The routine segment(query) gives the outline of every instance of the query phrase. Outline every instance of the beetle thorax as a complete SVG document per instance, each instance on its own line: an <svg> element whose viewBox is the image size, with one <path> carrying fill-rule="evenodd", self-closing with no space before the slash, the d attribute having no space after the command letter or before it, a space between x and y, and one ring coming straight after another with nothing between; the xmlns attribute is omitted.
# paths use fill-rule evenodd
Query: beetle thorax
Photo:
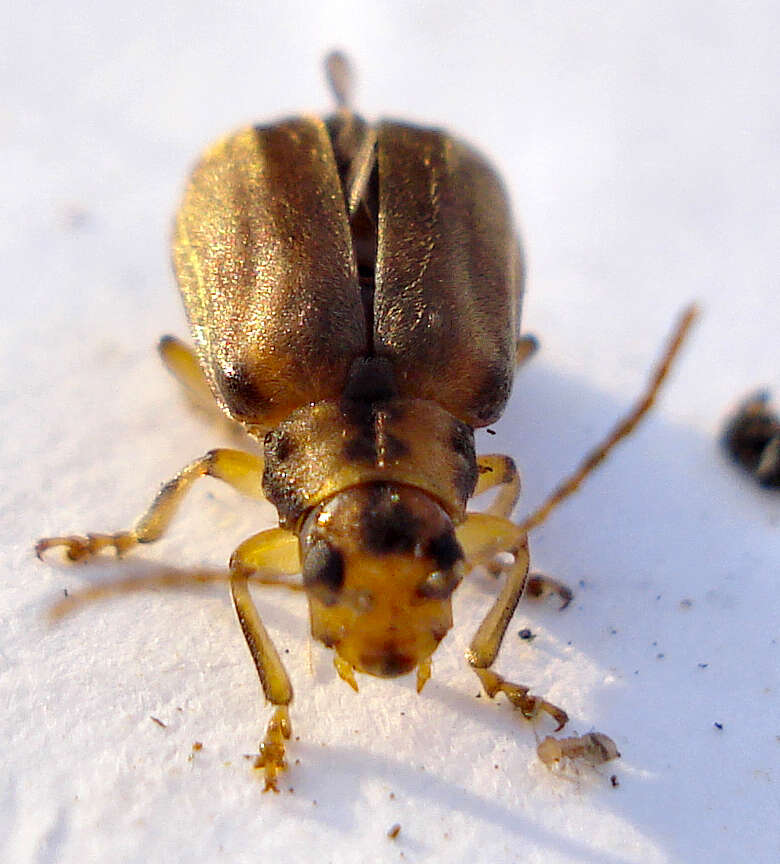
<svg viewBox="0 0 780 864"><path fill-rule="evenodd" d="M377 483L345 489L312 510L299 532L304 582L309 596L312 636L336 650L340 657L356 670L384 678L408 673L429 658L452 624L451 595L462 577L462 552L455 538L452 521L442 507L424 491L401 485Z"/></svg>

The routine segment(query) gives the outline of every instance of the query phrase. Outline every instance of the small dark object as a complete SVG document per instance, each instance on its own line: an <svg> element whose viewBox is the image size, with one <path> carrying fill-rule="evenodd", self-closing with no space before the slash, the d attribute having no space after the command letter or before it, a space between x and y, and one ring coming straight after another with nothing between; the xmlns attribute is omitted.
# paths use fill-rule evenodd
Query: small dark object
<svg viewBox="0 0 780 864"><path fill-rule="evenodd" d="M395 840L400 833L401 829L401 825L399 823L395 823L388 831L387 834L388 838Z"/></svg>
<svg viewBox="0 0 780 864"><path fill-rule="evenodd" d="M614 774L610 776L610 781L611 785L613 788L617 788L620 784L617 775Z"/></svg>
<svg viewBox="0 0 780 864"><path fill-rule="evenodd" d="M162 728L167 728L166 724L162 721L156 717L150 715L150 719L156 724Z"/></svg>
<svg viewBox="0 0 780 864"><path fill-rule="evenodd" d="M736 463L755 476L758 483L766 488L780 489L780 418L769 406L769 395L767 391L759 391L745 399L738 408L735 414L726 421L722 436L722 443L726 451Z"/></svg>
<svg viewBox="0 0 780 864"><path fill-rule="evenodd" d="M192 746L192 750L195 752L201 751L203 749L203 745L202 742L197 741L195 742L194 742Z"/></svg>
<svg viewBox="0 0 780 864"><path fill-rule="evenodd" d="M524 640L531 641L536 638L536 634L535 634L528 628L522 628L518 633L519 637Z"/></svg>
<svg viewBox="0 0 780 864"><path fill-rule="evenodd" d="M722 731L723 731L724 727L722 723L717 721L716 720L713 724L713 725L717 730Z"/></svg>

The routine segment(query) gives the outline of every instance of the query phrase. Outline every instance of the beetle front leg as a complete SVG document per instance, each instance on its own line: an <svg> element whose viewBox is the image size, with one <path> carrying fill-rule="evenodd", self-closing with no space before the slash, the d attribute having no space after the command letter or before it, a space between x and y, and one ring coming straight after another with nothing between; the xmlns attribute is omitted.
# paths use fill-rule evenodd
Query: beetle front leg
<svg viewBox="0 0 780 864"><path fill-rule="evenodd" d="M230 588L235 609L258 674L266 698L275 708L254 766L264 769L266 791L278 792L277 777L287 766L285 755L285 740L291 737L291 726L288 707L293 697L291 682L278 653L260 618L248 588L247 578L252 572L272 570L279 573L292 574L300 571L300 566L297 536L277 527L260 533L241 544L231 558Z"/></svg>
<svg viewBox="0 0 780 864"><path fill-rule="evenodd" d="M488 454L477 457L478 479L474 493L474 497L496 486L501 486L494 501L486 511L490 515L506 518L510 516L519 499L521 482L514 460L509 456L501 454Z"/></svg>
<svg viewBox="0 0 780 864"><path fill-rule="evenodd" d="M484 512L488 515L509 519L519 499L521 482L514 460L509 456L502 454L487 454L477 457L478 481L474 493L474 497L498 485L501 487L494 501ZM565 585L543 574L535 573L528 576L525 592L528 596L537 598L553 592L561 598L561 609L566 608L573 597L571 590ZM494 558L491 562L484 553L479 561L473 560L472 567L479 563L486 567L495 577L499 577L506 567ZM513 553L511 548L500 546L497 551Z"/></svg>
<svg viewBox="0 0 780 864"><path fill-rule="evenodd" d="M198 478L208 476L221 480L247 496L258 498L262 497L263 460L258 456L242 451L222 448L213 450L193 462L163 486L150 506L130 530L108 534L91 534L43 538L36 543L35 551L39 558L49 548L64 547L66 556L73 561L85 560L106 549L113 548L119 556L138 544L156 541L167 529L184 497Z"/></svg>
<svg viewBox="0 0 780 864"><path fill-rule="evenodd" d="M557 723L556 731L562 729L568 719L566 712L546 700L530 694L529 687L508 681L491 669L500 649L507 628L525 588L528 576L529 558L527 536L508 520L488 514L470 513L456 533L468 562L483 563L483 559L490 560L499 552L508 552L514 556L514 563L506 569L506 580L496 600L480 625L466 653L467 660L479 678L487 695L492 698L500 692L529 720L542 712L549 714Z"/></svg>

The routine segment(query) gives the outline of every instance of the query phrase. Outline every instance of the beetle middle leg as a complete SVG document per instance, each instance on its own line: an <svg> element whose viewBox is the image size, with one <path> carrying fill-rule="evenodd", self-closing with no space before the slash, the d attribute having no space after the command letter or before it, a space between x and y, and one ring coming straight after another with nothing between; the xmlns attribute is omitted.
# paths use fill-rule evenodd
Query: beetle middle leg
<svg viewBox="0 0 780 864"><path fill-rule="evenodd" d="M255 766L264 768L266 790L277 792L276 778L287 766L285 758L285 740L291 737L289 709L293 696L292 685L279 655L260 618L248 588L248 575L257 571L291 575L300 572L300 565L297 536L281 528L276 528L260 532L242 543L232 555L230 563L230 589L236 613L258 673L266 699L274 706L274 712L268 724Z"/></svg>
<svg viewBox="0 0 780 864"><path fill-rule="evenodd" d="M506 569L506 580L496 600L480 625L466 653L467 660L479 678L487 695L492 698L500 692L529 720L543 712L549 714L557 723L557 730L562 729L568 719L567 714L559 707L529 692L529 687L508 681L491 668L497 656L507 628L525 588L528 577L529 558L527 536L507 519L488 513L468 513L465 522L455 530L468 562L475 565L490 562L498 552L509 552L515 559Z"/></svg>
<svg viewBox="0 0 780 864"><path fill-rule="evenodd" d="M216 404L207 381L194 350L176 337L167 334L161 338L158 344L158 351L163 362L170 373L174 376L190 398L198 407L212 411L216 411Z"/></svg>
<svg viewBox="0 0 780 864"><path fill-rule="evenodd" d="M85 560L107 549L113 549L120 556L137 544L155 542L167 530L181 502L196 480L201 477L210 476L223 481L245 495L257 498L263 497L262 490L263 460L258 456L238 450L221 448L210 451L186 467L162 487L149 508L129 531L122 531L110 534L94 534L52 537L40 539L34 548L39 558L49 548L64 547L66 557L73 561Z"/></svg>
<svg viewBox="0 0 780 864"><path fill-rule="evenodd" d="M539 347L538 341L536 337L530 334L526 334L518 339L515 346L515 364L518 368L523 365L535 354Z"/></svg>

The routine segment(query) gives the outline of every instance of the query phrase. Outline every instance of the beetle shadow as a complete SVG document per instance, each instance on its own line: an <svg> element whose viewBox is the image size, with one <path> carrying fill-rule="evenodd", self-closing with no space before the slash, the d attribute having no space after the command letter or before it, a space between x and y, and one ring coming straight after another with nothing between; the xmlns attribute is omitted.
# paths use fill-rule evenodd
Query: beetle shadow
<svg viewBox="0 0 780 864"><path fill-rule="evenodd" d="M557 636L558 644L552 650L541 635L523 652L566 654L562 646L571 643L596 667L618 678L629 709L610 713L615 702L608 693L592 715L600 729L614 736L634 774L630 796L616 794L599 803L638 827L662 846L672 847L691 831L691 807L672 812L659 810L658 800L677 800L711 759L711 740L696 737L699 730L690 725L669 733L658 710L662 700L667 717L682 717L688 707L688 694L670 692L662 676L672 662L683 663L715 648L711 636L718 610L712 605L713 573L745 573L745 550L760 542L767 524L778 517L778 501L725 461L715 441L651 413L635 435L623 442L580 492L531 535L532 564L575 588L575 598L568 610L559 614L554 603L521 605L498 661L499 672L535 684L514 672L519 666L516 629L527 624ZM480 452L503 451L515 457L525 482L518 517L534 508L628 408L579 379L536 364L519 375L515 395L492 436L480 435ZM367 754L358 747L314 749L299 741L310 767L295 778L296 791L321 801L314 816L347 828L353 825L352 802L359 783L374 775L406 788L411 795L422 792L442 806L587 859L591 850L550 832L510 808L430 774L401 763ZM424 695L459 713L475 715L496 737L518 735L516 720L506 704L501 711L484 710L487 702L438 680ZM670 639L668 623L684 595L711 614L682 617L675 635L678 662L670 657L663 672L648 648L655 640ZM709 682L709 688L726 692L732 688L731 671L757 661L748 638L733 647L733 657ZM300 621L268 597L271 630L300 633ZM653 776L660 753L664 760L697 767ZM88 580L118 571L113 561L101 567L79 570ZM490 581L475 581L482 612L490 605ZM477 613L454 623L457 629L473 631L478 617ZM137 574L160 567L138 559L132 565ZM636 741L634 757L620 738ZM746 604L760 608L761 597L758 592ZM722 575L718 587L727 602ZM652 746L642 748L643 736L648 736ZM685 858L685 847L673 851ZM650 728L659 719L662 730Z"/></svg>
<svg viewBox="0 0 780 864"><path fill-rule="evenodd" d="M350 836L361 827L356 800L360 797L356 793L369 778L384 778L393 792L393 817L404 826L402 836L404 850L421 855L437 854L441 847L433 839L437 832L433 826L426 824L424 837L405 825L404 814L409 812L410 803L406 801L406 793L416 807L421 797L437 805L443 812L462 815L498 829L517 839L519 845L529 842L556 849L570 860L593 861L594 849L573 836L562 836L560 832L549 830L511 807L404 762L367 753L359 747L329 746L325 748L298 741L296 748L300 754L303 766L295 780L295 795L284 801L307 802L297 813L302 823L312 819ZM599 860L609 864L621 864L635 859L599 850ZM317 777L328 777L325 789ZM309 801L316 802L316 806L308 806Z"/></svg>

